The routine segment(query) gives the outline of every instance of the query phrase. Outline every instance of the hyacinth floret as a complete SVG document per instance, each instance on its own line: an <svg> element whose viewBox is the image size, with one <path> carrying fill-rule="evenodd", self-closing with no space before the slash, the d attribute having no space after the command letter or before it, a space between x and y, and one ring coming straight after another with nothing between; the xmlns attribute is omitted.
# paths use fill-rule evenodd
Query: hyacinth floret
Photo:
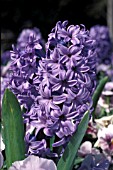
<svg viewBox="0 0 113 170"><path fill-rule="evenodd" d="M23 48L23 51L29 41L29 37L30 35L34 35L36 40L38 40L39 43L44 47L45 46L45 42L43 38L42 39L42 35L39 28L34 27L33 29L31 28L27 28L22 30L19 35L17 39L17 45L16 43L17 48L21 49L22 50Z"/></svg>

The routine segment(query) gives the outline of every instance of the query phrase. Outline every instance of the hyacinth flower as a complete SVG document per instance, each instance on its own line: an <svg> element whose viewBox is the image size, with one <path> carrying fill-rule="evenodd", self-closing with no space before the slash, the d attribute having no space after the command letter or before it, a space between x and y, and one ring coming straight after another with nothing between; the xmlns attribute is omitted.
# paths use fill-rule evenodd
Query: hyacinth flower
<svg viewBox="0 0 113 170"><path fill-rule="evenodd" d="M5 85L7 81L5 80L8 79L9 75L9 71L11 63L10 55L10 51L8 50L6 51L4 51L1 55L1 83L2 89L5 88L4 83Z"/></svg>
<svg viewBox="0 0 113 170"><path fill-rule="evenodd" d="M2 104L2 100L5 89L9 86L8 85L10 78L10 67L11 65L10 52L9 50L6 51L1 54L1 103L0 104Z"/></svg>
<svg viewBox="0 0 113 170"><path fill-rule="evenodd" d="M44 46L45 44L45 42L43 38L42 37L42 33L41 35L40 29L35 27L36 28L27 28L22 30L17 38L17 47L20 49L24 49L26 46L29 40L29 36L32 34L36 37L36 41L37 39L41 45Z"/></svg>
<svg viewBox="0 0 113 170"><path fill-rule="evenodd" d="M99 130L97 135L98 137L97 143L96 141L95 145L96 147L100 147L101 148L103 153L110 162L113 163L112 156L113 158L113 124L109 124L108 127L104 127L100 129Z"/></svg>
<svg viewBox="0 0 113 170"><path fill-rule="evenodd" d="M57 168L55 164L52 160L48 159L40 158L37 156L32 155L28 156L26 159L19 161L15 161L17 162L12 163L12 166L8 169L11 170L57 170Z"/></svg>
<svg viewBox="0 0 113 170"><path fill-rule="evenodd" d="M32 33L29 37L29 41L26 46L24 50L24 51L13 46L13 51L11 51L11 57L12 61L10 71L11 69L11 78L8 86L14 93L17 97L19 102L20 102L21 106L25 106L23 107L27 110L27 114L29 121L30 119L30 115L29 117L28 111L32 112L32 107L34 106L35 109L35 103L38 107L40 106L36 103L38 102L37 97L39 97L39 85L41 81L42 77L42 72L40 71L39 73L39 70L40 60L36 53L36 49L40 50L39 51L43 48L42 47L37 39L35 37ZM35 119L39 118L36 115ZM36 113L38 110L37 108ZM33 115L32 116L33 118ZM26 119L25 120L26 122ZM40 149L40 146L39 147ZM42 150L42 147L41 148ZM37 153L38 155L38 152Z"/></svg>
<svg viewBox="0 0 113 170"><path fill-rule="evenodd" d="M20 102L20 103L24 104L23 100L25 103L24 107L27 109L29 109L34 101L36 96L38 95L38 89L39 81L40 83L39 77L41 77L38 72L39 64L39 60L40 60L36 54L36 51L34 50L38 49L41 50L42 48L38 40L36 40L34 35L31 34L29 37L29 41L25 48L25 51L24 51L13 46L13 51L11 51L11 57L12 61L10 69L11 71L11 77L10 81L9 86L12 90L17 96ZM36 87L35 85L36 83Z"/></svg>
<svg viewBox="0 0 113 170"><path fill-rule="evenodd" d="M40 50L37 48L35 48L35 55L39 56L37 57L37 61L39 58L39 61L41 57L45 57L45 40L43 38L39 28L33 27L35 28L26 28L22 30L17 38L16 47L16 48L22 50L20 51L24 51L24 49L27 45L29 41L29 46L35 45L34 44L34 37L32 40L33 35L35 38L37 42L38 39L38 41L42 47L42 49Z"/></svg>
<svg viewBox="0 0 113 170"><path fill-rule="evenodd" d="M22 50L26 47L24 46L27 46L28 40L32 45L33 41L34 40L29 40L29 38L31 34L35 36L37 41L39 41L43 48L42 50L35 49L35 54L38 54L37 60L40 60L40 56L43 56L44 56L45 52L45 42L43 38L42 37L40 30L38 28L35 28L31 29L26 29L22 30L22 31L19 35L17 39L16 48L14 46L13 48L15 52L14 53L16 54L12 54L12 56L14 55L18 55L18 51L19 53L20 49L22 54ZM5 90L8 86L8 83L10 78L9 78L10 76L9 71L11 63L11 55L10 50L6 50L8 51L3 52L1 56L1 84L2 87L0 88L2 89L1 92L1 101L2 103L2 98ZM25 66L24 71L26 68ZM40 52L40 55L39 54ZM26 71L27 73L27 70Z"/></svg>
<svg viewBox="0 0 113 170"><path fill-rule="evenodd" d="M97 66L96 71L97 69L97 74L99 74L103 76L104 74L104 76L108 76L110 81L113 81L113 52L112 52L109 58L110 58L110 63L109 64L101 63L98 65Z"/></svg>
<svg viewBox="0 0 113 170"><path fill-rule="evenodd" d="M63 152L65 147L69 141L71 137L76 130L79 123L83 116L86 111L92 112L92 96L96 87L95 59L96 55L95 48L95 40L91 40L89 33L86 29L84 25L79 26L79 25L74 26L74 25L67 26L68 22L64 21L63 23L57 22L56 26L52 30L48 37L48 40L46 44L46 52L45 57L40 58L37 62L38 55L36 53L36 49L41 50L40 42L36 40L34 35L29 37L30 38L24 50L20 50L20 53L17 49L12 52L12 60L13 60L11 69L13 73L10 86L11 90L15 93L20 103L26 108L26 112L24 114L24 121L27 127L27 131L31 132L26 134L25 138L27 149L27 154L32 154L37 155L43 157L48 157L58 156L56 152L56 148L62 146L61 155ZM50 149L50 145L49 141L54 137L54 141L52 145L53 150ZM32 130L29 129L32 127Z"/></svg>
<svg viewBox="0 0 113 170"><path fill-rule="evenodd" d="M106 26L99 25L95 25L91 27L90 30L90 34L91 38L95 39L96 40L96 44L97 60L97 67L100 64L110 64L111 62L112 45L111 38L110 40L109 28Z"/></svg>

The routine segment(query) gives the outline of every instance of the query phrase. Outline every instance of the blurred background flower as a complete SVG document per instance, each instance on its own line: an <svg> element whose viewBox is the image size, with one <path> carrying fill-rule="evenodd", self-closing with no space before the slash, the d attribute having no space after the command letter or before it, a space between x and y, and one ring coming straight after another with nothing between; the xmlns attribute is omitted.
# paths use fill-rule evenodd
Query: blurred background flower
<svg viewBox="0 0 113 170"><path fill-rule="evenodd" d="M106 159L103 155L99 154L99 155L92 156L94 155L88 154L90 155L87 155L82 163L80 168L77 169L80 170L109 170L109 161L107 160Z"/></svg>
<svg viewBox="0 0 113 170"><path fill-rule="evenodd" d="M93 147L92 148L92 143L89 141L85 141L85 142L81 144L80 149L78 151L78 156L83 157L84 157L89 154L95 155L100 154L100 151L97 149Z"/></svg>
<svg viewBox="0 0 113 170"><path fill-rule="evenodd" d="M112 131L113 127L113 124L109 124L108 127L104 127L100 129L99 130L97 135L98 137L98 139L94 146L99 147L103 150L102 151L108 160L112 163L113 163L112 156L113 158L113 129Z"/></svg>
<svg viewBox="0 0 113 170"><path fill-rule="evenodd" d="M4 160L1 150L0 152L0 168L2 168Z"/></svg>
<svg viewBox="0 0 113 170"><path fill-rule="evenodd" d="M43 158L39 158L38 156L31 155L29 156L25 159L21 161L17 161L13 163L12 162L12 166L8 169L11 170L57 170L57 168L55 164L52 160Z"/></svg>

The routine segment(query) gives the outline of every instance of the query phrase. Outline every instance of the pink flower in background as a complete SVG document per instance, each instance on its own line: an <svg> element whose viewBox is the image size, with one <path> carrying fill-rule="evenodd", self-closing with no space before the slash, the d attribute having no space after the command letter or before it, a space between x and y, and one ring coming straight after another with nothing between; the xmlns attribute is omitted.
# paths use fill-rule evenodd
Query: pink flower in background
<svg viewBox="0 0 113 170"><path fill-rule="evenodd" d="M112 161L111 156L113 156L113 124L109 124L108 127L105 127L101 129L99 129L98 134L98 139L94 146L97 146L101 148L103 152L107 157L109 161Z"/></svg>
<svg viewBox="0 0 113 170"><path fill-rule="evenodd" d="M86 133L87 134L91 135L94 139L95 138L97 137L97 128L95 123L91 120L90 121L88 124L88 127Z"/></svg>
<svg viewBox="0 0 113 170"><path fill-rule="evenodd" d="M31 155L29 156L25 159L21 161L17 161L13 163L11 167L10 166L9 170L57 170L57 168L54 162L51 160L43 158L39 158L38 156Z"/></svg>
<svg viewBox="0 0 113 170"><path fill-rule="evenodd" d="M79 151L78 149L78 154L80 157L84 157L89 154L94 154L92 155L99 154L100 153L98 149L92 147L92 143L89 141L84 141L86 142L82 143L82 146L81 144Z"/></svg>

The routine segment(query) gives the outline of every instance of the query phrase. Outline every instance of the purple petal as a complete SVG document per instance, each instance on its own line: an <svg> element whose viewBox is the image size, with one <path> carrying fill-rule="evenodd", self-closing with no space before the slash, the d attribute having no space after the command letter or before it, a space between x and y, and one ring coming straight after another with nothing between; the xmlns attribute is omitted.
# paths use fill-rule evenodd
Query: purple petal
<svg viewBox="0 0 113 170"><path fill-rule="evenodd" d="M52 144L53 147L57 147L62 145L66 143L66 139L64 138L62 139L61 140L57 142Z"/></svg>
<svg viewBox="0 0 113 170"><path fill-rule="evenodd" d="M45 135L49 136L53 136L54 134L53 130L49 128L44 128L44 130L43 130Z"/></svg>
<svg viewBox="0 0 113 170"><path fill-rule="evenodd" d="M54 84L59 83L59 79L58 79L55 77L51 75L49 78L50 83Z"/></svg>
<svg viewBox="0 0 113 170"><path fill-rule="evenodd" d="M61 104L61 103L65 102L66 98L66 95L63 94L58 96L53 96L53 103L57 104Z"/></svg>
<svg viewBox="0 0 113 170"><path fill-rule="evenodd" d="M64 63L63 64L65 63L70 59L66 56L68 55L63 55L60 59L60 63Z"/></svg>
<svg viewBox="0 0 113 170"><path fill-rule="evenodd" d="M60 44L59 47L60 47L59 50L62 55L67 55L69 52L68 48Z"/></svg>
<svg viewBox="0 0 113 170"><path fill-rule="evenodd" d="M79 70L82 72L86 72L90 69L89 66L82 66Z"/></svg>
<svg viewBox="0 0 113 170"><path fill-rule="evenodd" d="M65 80L66 78L66 71L65 70L61 70L61 73L60 71L59 76L60 80Z"/></svg>
<svg viewBox="0 0 113 170"><path fill-rule="evenodd" d="M61 87L61 83L59 83L55 84L52 88L52 91L58 91Z"/></svg>
<svg viewBox="0 0 113 170"><path fill-rule="evenodd" d="M77 80L70 80L69 82L68 80L68 85L71 87L77 84Z"/></svg>

